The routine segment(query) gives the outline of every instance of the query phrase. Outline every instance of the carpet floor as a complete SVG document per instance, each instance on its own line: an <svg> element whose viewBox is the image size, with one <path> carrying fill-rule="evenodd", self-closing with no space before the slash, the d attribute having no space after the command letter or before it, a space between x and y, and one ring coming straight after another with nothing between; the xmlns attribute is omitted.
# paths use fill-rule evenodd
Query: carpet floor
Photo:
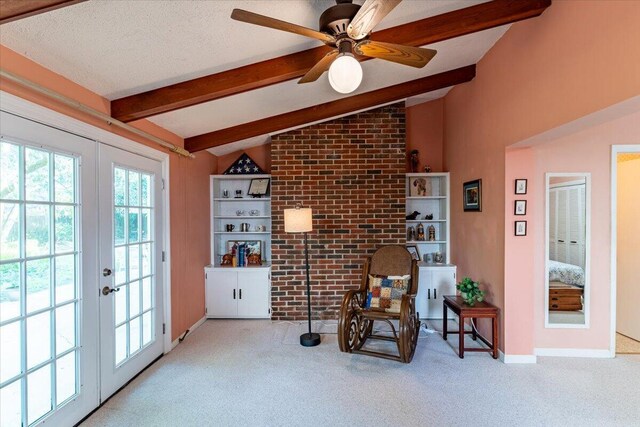
<svg viewBox="0 0 640 427"><path fill-rule="evenodd" d="M334 324L314 324L314 331L325 332L321 346L310 348L300 347L297 337L305 331L305 324L242 320L208 320L182 343L139 376L84 422L83 426L421 426L445 425L452 426L516 425L521 426L640 426L640 355L626 355L612 359L538 358L538 363L529 365L508 365L493 359L486 353L468 353L460 360L454 351L457 336L445 343L440 334L422 332L414 359L410 365L366 356L341 353L338 348Z"/></svg>

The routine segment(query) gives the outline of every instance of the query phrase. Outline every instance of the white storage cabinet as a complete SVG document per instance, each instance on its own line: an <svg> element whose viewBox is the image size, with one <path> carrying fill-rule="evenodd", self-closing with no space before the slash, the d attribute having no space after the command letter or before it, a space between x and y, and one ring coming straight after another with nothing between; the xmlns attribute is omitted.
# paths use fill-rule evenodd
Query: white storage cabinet
<svg viewBox="0 0 640 427"><path fill-rule="evenodd" d="M270 299L270 269L266 267L247 267L237 268L229 267L212 268L205 268L206 288L206 317L211 318L270 318L271 314Z"/></svg>
<svg viewBox="0 0 640 427"><path fill-rule="evenodd" d="M442 319L443 313L443 295L456 295L456 265L426 265L422 262L419 268L419 283L418 292L416 296L416 309L421 319ZM455 318L455 315L449 309L449 318Z"/></svg>

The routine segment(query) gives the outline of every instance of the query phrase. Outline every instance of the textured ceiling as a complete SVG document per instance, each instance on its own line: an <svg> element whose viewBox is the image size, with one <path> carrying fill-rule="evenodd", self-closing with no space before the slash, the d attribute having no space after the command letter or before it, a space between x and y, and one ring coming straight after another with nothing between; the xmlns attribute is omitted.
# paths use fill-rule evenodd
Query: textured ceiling
<svg viewBox="0 0 640 427"><path fill-rule="evenodd" d="M234 21L229 17L233 8L241 8L317 29L318 16L335 1L331 0L301 1L230 1L91 0L87 2L6 24L0 27L0 43L110 100L317 46L322 43L300 36ZM316 83L301 85L291 81L153 117L152 121L183 137L187 137L341 98L330 87L325 75ZM419 70L379 60L363 62L364 80L356 94L437 73L477 62L509 27L505 26L428 46L439 50L432 63ZM482 1L454 0L405 0L385 18L376 30L394 26L476 4ZM438 91L442 97L447 91Z"/></svg>

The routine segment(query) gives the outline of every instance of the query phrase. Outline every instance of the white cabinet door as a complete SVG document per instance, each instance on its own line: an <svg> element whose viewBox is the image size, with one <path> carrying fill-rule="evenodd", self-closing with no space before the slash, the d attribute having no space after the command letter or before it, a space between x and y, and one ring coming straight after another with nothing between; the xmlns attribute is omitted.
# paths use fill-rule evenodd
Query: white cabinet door
<svg viewBox="0 0 640 427"><path fill-rule="evenodd" d="M456 291L455 286L456 281L455 272L455 268L436 268L431 273L431 299L429 299L429 309L428 307L429 318L434 319L442 319L443 299L443 295L455 295Z"/></svg>
<svg viewBox="0 0 640 427"><path fill-rule="evenodd" d="M268 270L264 269L258 270L249 270L238 272L238 300L237 313L238 317L255 317L262 318L269 317L269 283Z"/></svg>
<svg viewBox="0 0 640 427"><path fill-rule="evenodd" d="M455 287L456 279L456 266L422 266L419 271L419 283L418 292L416 296L416 309L421 319L442 319L442 304L444 295L455 295L456 291Z"/></svg>
<svg viewBox="0 0 640 427"><path fill-rule="evenodd" d="M427 293L430 286L431 278L431 271L423 268L419 269L418 291L416 297L416 311L418 312L419 318L423 319L428 318L428 297Z"/></svg>
<svg viewBox="0 0 640 427"><path fill-rule="evenodd" d="M238 306L237 302L239 297L237 289L238 273L234 271L214 270L208 270L206 282L206 305L208 317L235 317L237 314Z"/></svg>

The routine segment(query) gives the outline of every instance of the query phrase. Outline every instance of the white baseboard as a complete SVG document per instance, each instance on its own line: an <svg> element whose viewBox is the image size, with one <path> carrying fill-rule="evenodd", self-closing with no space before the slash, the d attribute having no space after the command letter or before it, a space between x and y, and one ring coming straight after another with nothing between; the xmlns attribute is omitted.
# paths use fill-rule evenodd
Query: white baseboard
<svg viewBox="0 0 640 427"><path fill-rule="evenodd" d="M186 334L184 338L185 338L190 335L200 326L207 320L207 316L204 316L188 329L189 332ZM176 347L180 342L180 337L172 342L172 349Z"/></svg>
<svg viewBox="0 0 640 427"><path fill-rule="evenodd" d="M583 349L561 348L535 348L534 351L535 355L547 357L565 357L588 358L612 358L616 356L608 349Z"/></svg>
<svg viewBox="0 0 640 427"><path fill-rule="evenodd" d="M499 349L499 357L502 362L506 364L537 364L537 355L506 355L501 351Z"/></svg>

